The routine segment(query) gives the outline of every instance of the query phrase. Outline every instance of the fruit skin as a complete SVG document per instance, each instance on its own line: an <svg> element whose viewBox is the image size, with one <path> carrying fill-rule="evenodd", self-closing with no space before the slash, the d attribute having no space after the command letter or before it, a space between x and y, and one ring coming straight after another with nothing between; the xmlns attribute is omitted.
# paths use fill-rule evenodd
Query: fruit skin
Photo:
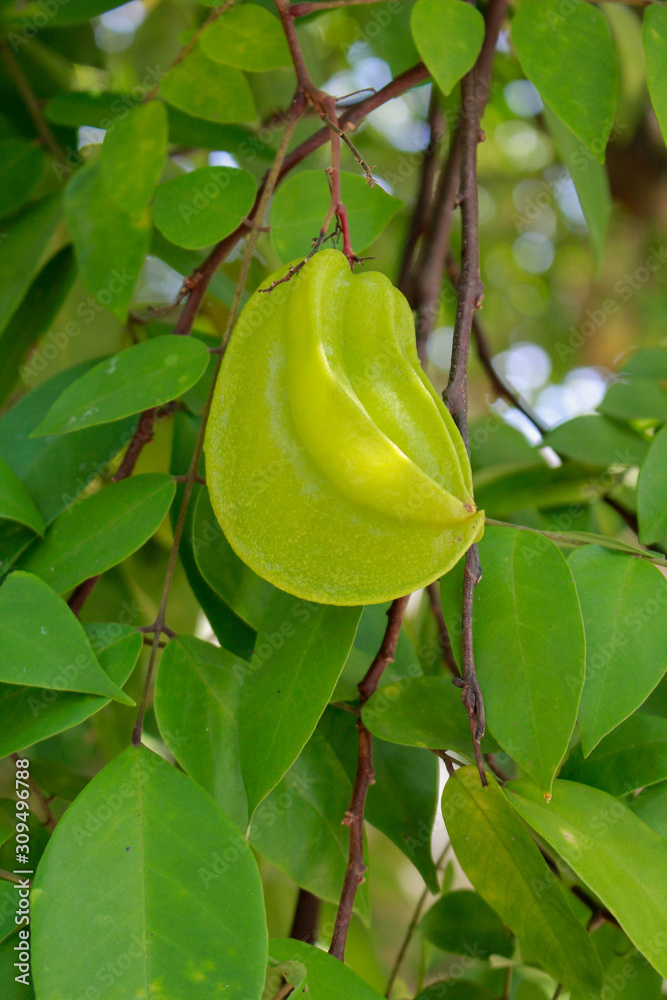
<svg viewBox="0 0 667 1000"><path fill-rule="evenodd" d="M343 253L322 249L295 276L269 293L256 292L245 306L228 347L216 387L205 439L207 482L214 511L233 549L254 571L277 586L306 600L342 605L379 603L421 588L446 573L483 533L484 515L474 507L470 465L463 441L443 402L422 371L416 352L413 316L406 300L384 275L373 271L353 276ZM264 287L287 273L289 264L265 280Z"/></svg>

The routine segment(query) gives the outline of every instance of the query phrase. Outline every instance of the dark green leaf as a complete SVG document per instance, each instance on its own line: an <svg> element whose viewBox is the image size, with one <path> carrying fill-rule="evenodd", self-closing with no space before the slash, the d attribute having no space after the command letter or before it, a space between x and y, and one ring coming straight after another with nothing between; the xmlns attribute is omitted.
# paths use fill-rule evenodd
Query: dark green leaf
<svg viewBox="0 0 667 1000"><path fill-rule="evenodd" d="M45 530L45 522L22 482L4 461L0 458L0 518L15 521L27 526L39 535L43 535Z"/></svg>
<svg viewBox="0 0 667 1000"><path fill-rule="evenodd" d="M30 435L65 388L91 367L92 362L85 362L60 373L36 388L9 410L0 420L0 455L20 478L48 523L71 503L101 472L108 469L115 457L130 442L136 422L134 418L92 428L65 436L52 436L33 439Z"/></svg>
<svg viewBox="0 0 667 1000"><path fill-rule="evenodd" d="M17 138L10 138L0 142L0 219L18 210L30 196L39 182L43 167L43 155L39 147L23 139Z"/></svg>
<svg viewBox="0 0 667 1000"><path fill-rule="evenodd" d="M512 23L512 36L522 67L545 101L568 127L591 151L600 162L604 162L605 148L614 118L616 99L616 59L609 25L599 10L583 0L572 0L564 9L561 0L528 0L517 11ZM564 72L563 67L576 67L576 72ZM580 100L583 90L586 94L586 101Z"/></svg>
<svg viewBox="0 0 667 1000"><path fill-rule="evenodd" d="M597 745L588 757L584 757L580 746L576 746L560 772L560 777L599 788L615 796L621 796L667 779L667 719L642 713L636 713L626 720Z"/></svg>
<svg viewBox="0 0 667 1000"><path fill-rule="evenodd" d="M494 910L476 893L466 890L446 893L439 899L420 921L418 928L425 938L442 950L453 954L468 955L473 954L483 961L493 954L511 958L514 952L513 937Z"/></svg>
<svg viewBox="0 0 667 1000"><path fill-rule="evenodd" d="M352 785L342 765L325 739L317 731L279 783L253 813L249 830L249 843L264 857L302 887L323 899L337 904L340 895L347 865L349 840L348 830L342 821L348 808L352 792ZM368 915L368 895L363 889L357 898L357 904L364 916Z"/></svg>
<svg viewBox="0 0 667 1000"><path fill-rule="evenodd" d="M16 979L24 974L25 969L14 967L20 955L15 950L21 943L17 932L0 944L0 980L3 984L3 1000L36 1000L31 975L28 970L25 979ZM8 905L16 905L14 886L10 883L4 883L3 888L8 897ZM29 939L26 943L26 954L30 954ZM29 961L24 964L29 971ZM27 934L27 927L22 930Z"/></svg>
<svg viewBox="0 0 667 1000"><path fill-rule="evenodd" d="M196 46L183 61L170 70L160 84L160 93L168 103L193 116L220 123L253 122L256 117L254 102L249 85L242 71L214 62L206 56L200 47Z"/></svg>
<svg viewBox="0 0 667 1000"><path fill-rule="evenodd" d="M32 893L33 968L37 991L44 996L79 997L96 981L100 1000L146 993L211 1000L225 993L231 998L259 997L263 986L267 956L267 935L260 877L252 854L239 831L192 780L143 747L130 747L95 777L62 818L38 868ZM104 982L96 973L107 966L111 956L128 956ZM80 946L74 953L67 943L74 935Z"/></svg>
<svg viewBox="0 0 667 1000"><path fill-rule="evenodd" d="M652 442L648 456L640 472L637 488L639 531L640 541L648 545L667 537L667 427L663 427L656 435Z"/></svg>
<svg viewBox="0 0 667 1000"><path fill-rule="evenodd" d="M316 1000L343 1000L343 998L354 998L354 1000L381 1000L381 995L360 978L345 965L325 952L308 944L290 939L274 939L269 942L269 954L276 962L286 962L297 961L307 968L306 992Z"/></svg>
<svg viewBox="0 0 667 1000"><path fill-rule="evenodd" d="M58 593L64 593L89 577L99 575L122 561L143 545L156 531L167 514L175 492L175 484L171 476L158 473L146 473L115 483L69 507L55 520L43 541L32 547L21 567L41 577Z"/></svg>
<svg viewBox="0 0 667 1000"><path fill-rule="evenodd" d="M0 756L19 751L78 724L110 703L108 698L92 695L0 683ZM107 623L83 626L101 667L115 685L122 687L130 677L142 647L141 635L129 626Z"/></svg>
<svg viewBox="0 0 667 1000"><path fill-rule="evenodd" d="M648 66L648 87L653 107L664 138L667 143L667 11L656 4L648 6L643 21L643 37Z"/></svg>
<svg viewBox="0 0 667 1000"><path fill-rule="evenodd" d="M84 282L93 295L120 320L124 321L128 312L134 287L149 247L151 230L150 218L147 209L132 216L120 208L109 192L99 162L83 165L68 182L65 194L65 206L79 265Z"/></svg>
<svg viewBox="0 0 667 1000"><path fill-rule="evenodd" d="M248 820L247 801L238 759L238 732L237 715L241 692L239 669L248 666L225 650L190 636L184 635L170 641L162 657L155 692L155 710L162 737L174 757L188 774L209 792L226 814L240 829L245 830Z"/></svg>
<svg viewBox="0 0 667 1000"><path fill-rule="evenodd" d="M657 684L667 669L667 582L658 569L645 561L590 546L576 550L568 559L576 584L586 632L586 674L578 718L584 755L588 755L602 738L637 709Z"/></svg>
<svg viewBox="0 0 667 1000"><path fill-rule="evenodd" d="M40 202L28 212L12 223L4 235L0 260L0 331L4 330L23 298L40 267L42 260L42 253L34 250L44 248L48 245L61 218L61 206L59 196L52 196Z"/></svg>
<svg viewBox="0 0 667 1000"><path fill-rule="evenodd" d="M662 837L667 839L667 780L657 785L648 788L636 796L629 796L625 804L647 825Z"/></svg>
<svg viewBox="0 0 667 1000"><path fill-rule="evenodd" d="M592 502L591 481L597 475L591 468L569 461L558 468L545 469L544 464L537 464L510 466L495 466L483 470L475 477L475 499L479 508L485 509L488 516L503 520L515 512L531 507L552 507L568 504L588 504Z"/></svg>
<svg viewBox="0 0 667 1000"><path fill-rule="evenodd" d="M0 588L0 680L6 683L59 690L84 692L103 695L126 704L133 704L132 700L110 679L100 666L82 626L61 598L39 578L26 572L14 571Z"/></svg>
<svg viewBox="0 0 667 1000"><path fill-rule="evenodd" d="M279 20L265 8L253 3L244 3L229 10L205 29L200 39L200 46L208 58L216 62L248 71L265 71L291 65L290 52Z"/></svg>
<svg viewBox="0 0 667 1000"><path fill-rule="evenodd" d="M431 853L431 835L435 820L438 795L438 768L435 756L411 747L403 747L380 740L373 740L373 764L376 782L369 787L364 818L393 841L417 868L431 892L437 894L439 890L437 871ZM355 714L329 706L320 721L318 730L325 738L343 765L351 782L356 778L358 747Z"/></svg>
<svg viewBox="0 0 667 1000"><path fill-rule="evenodd" d="M566 862L614 915L629 938L663 976L667 975L667 941L664 931L667 920L667 841L646 826L623 804L603 791L572 782L555 781L552 801L548 805L535 786L526 781L512 782L507 788L510 801L520 815Z"/></svg>
<svg viewBox="0 0 667 1000"><path fill-rule="evenodd" d="M635 948L619 928L608 922L604 922L591 935L603 966L605 987L603 993L613 989L618 1000L662 1000L661 977ZM591 1000L578 993L570 1000ZM543 993L537 1000L544 1000ZM523 1000L520 996L516 1000Z"/></svg>
<svg viewBox="0 0 667 1000"><path fill-rule="evenodd" d="M487 725L499 744L537 781L544 793L549 793L554 776L567 751L575 723L584 679L585 645L581 613L571 571L557 547L549 539L527 532L495 527L487 528L479 547L484 576L475 591L474 610L475 661L486 708ZM454 572L443 577L441 589L446 620L456 622L460 614L461 590Z"/></svg>
<svg viewBox="0 0 667 1000"><path fill-rule="evenodd" d="M593 463L608 467L616 465L628 467L642 464L649 450L650 442L626 424L600 415L589 414L576 417L557 426L546 435L544 442L559 453L577 461Z"/></svg>
<svg viewBox="0 0 667 1000"><path fill-rule="evenodd" d="M484 20L477 8L453 0L417 0L411 15L411 29L414 40L421 57L444 94L449 95L456 84L473 66L479 53L484 37Z"/></svg>
<svg viewBox="0 0 667 1000"><path fill-rule="evenodd" d="M197 249L210 246L231 233L249 213L255 200L256 186L253 177L247 171L224 166L207 166L183 174L158 186L156 191L153 212L155 224L172 243L191 249Z"/></svg>
<svg viewBox="0 0 667 1000"><path fill-rule="evenodd" d="M59 4L53 13L49 12L49 27L63 27L83 23L99 16L113 7L113 0L68 0L66 4ZM44 8L37 2L21 7L21 15L29 18L44 14Z"/></svg>
<svg viewBox="0 0 667 1000"><path fill-rule="evenodd" d="M460 693L453 685L450 678L427 676L384 685L369 699L362 712L363 721L372 733L384 740L410 746L456 750L466 753L472 753L472 739L467 715L461 703ZM484 751L491 752L498 747L487 735L483 742Z"/></svg>
<svg viewBox="0 0 667 1000"><path fill-rule="evenodd" d="M361 612L360 608L315 604L276 590L270 601L260 627L252 661L245 669L239 719L239 740L241 768L246 787L250 814L292 765L312 734L329 700L353 642Z"/></svg>
<svg viewBox="0 0 667 1000"><path fill-rule="evenodd" d="M455 772L447 781L443 796L443 813L454 851L465 873L480 894L514 932L529 951L538 956L543 967L567 989L578 990L598 996L602 981L600 963L584 927L579 923L532 838L492 777L488 775L489 785L483 789L476 767L466 767ZM539 798L545 799L534 785Z"/></svg>
<svg viewBox="0 0 667 1000"><path fill-rule="evenodd" d="M218 523L212 508L207 489L202 489L195 509L192 544L197 565L204 578L217 594L245 621L255 629L259 628L269 602L276 588L258 576L235 554Z"/></svg>
<svg viewBox="0 0 667 1000"><path fill-rule="evenodd" d="M281 259L286 262L298 257L305 257L311 248L313 239L319 236L330 202L330 195L325 175L322 171L309 170L288 178L278 189L271 206L271 235L274 246ZM374 241L404 203L388 194L377 185L370 189L362 175L342 171L341 176L341 193L347 209L356 252L361 251Z"/></svg>
<svg viewBox="0 0 667 1000"><path fill-rule="evenodd" d="M602 413L622 420L649 419L660 421L667 421L667 392L657 377L642 376L631 374L627 376L621 376L621 381L614 382L608 389L597 409Z"/></svg>
<svg viewBox="0 0 667 1000"><path fill-rule="evenodd" d="M30 349L49 328L59 312L72 287L77 271L72 248L69 244L52 257L33 281L24 299L5 328L0 339L3 362L0 368L0 402L4 401L15 386L20 374L27 386L35 376L38 351L30 360L30 364L24 367L23 363ZM49 339L57 348L63 342L62 332L58 331Z"/></svg>
<svg viewBox="0 0 667 1000"><path fill-rule="evenodd" d="M434 983L419 992L415 1000L441 1000L444 996L449 1000L496 1000L496 995L482 985L469 980L449 980ZM545 1000L542 994L540 1000Z"/></svg>
<svg viewBox="0 0 667 1000"><path fill-rule="evenodd" d="M122 211L133 217L142 213L148 205L160 178L167 149L168 122L165 107L160 101L152 101L134 108L127 117L121 118L106 131L100 159L101 171L108 190Z"/></svg>
<svg viewBox="0 0 667 1000"><path fill-rule="evenodd" d="M105 359L67 388L52 406L32 435L37 436L58 433L68 433L99 424L108 423L170 401L195 384L207 368L209 356L206 347L198 338L165 336L139 343Z"/></svg>

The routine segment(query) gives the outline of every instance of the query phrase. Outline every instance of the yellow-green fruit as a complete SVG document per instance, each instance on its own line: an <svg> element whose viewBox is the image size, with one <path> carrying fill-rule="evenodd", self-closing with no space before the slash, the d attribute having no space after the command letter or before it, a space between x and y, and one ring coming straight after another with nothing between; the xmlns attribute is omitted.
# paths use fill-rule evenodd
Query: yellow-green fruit
<svg viewBox="0 0 667 1000"><path fill-rule="evenodd" d="M342 252L323 249L296 275L269 293L256 292L244 308L228 348L216 388L206 436L206 475L213 509L232 547L253 570L280 588L308 600L343 605L378 603L410 592L444 575L483 533L484 516L474 506L470 465L463 441L442 400L423 373L416 353L413 317L406 300L384 275L374 272L353 275ZM287 266L268 279L263 287L287 273Z"/></svg>

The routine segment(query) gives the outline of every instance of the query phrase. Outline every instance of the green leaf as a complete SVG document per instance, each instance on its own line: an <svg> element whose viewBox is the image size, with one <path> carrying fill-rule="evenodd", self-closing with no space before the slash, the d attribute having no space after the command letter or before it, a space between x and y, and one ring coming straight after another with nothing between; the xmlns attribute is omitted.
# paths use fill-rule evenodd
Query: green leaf
<svg viewBox="0 0 667 1000"><path fill-rule="evenodd" d="M585 759L580 746L575 747L560 773L561 778L594 786L618 797L667 779L667 719L637 712L615 729Z"/></svg>
<svg viewBox="0 0 667 1000"><path fill-rule="evenodd" d="M484 37L484 19L477 9L455 0L418 0L413 8L410 22L413 37L419 53L443 94L449 95L456 84L474 65L481 48Z"/></svg>
<svg viewBox="0 0 667 1000"><path fill-rule="evenodd" d="M279 783L258 807L251 819L248 840L255 850L300 886L326 901L338 903L348 862L349 832L343 821L352 793L352 784L333 750L317 731ZM365 918L369 915L367 893L363 888L357 899L357 906Z"/></svg>
<svg viewBox="0 0 667 1000"><path fill-rule="evenodd" d="M449 677L413 677L407 681L383 685L368 701L362 711L362 719L369 730L378 737L389 742L418 747L456 750L466 753L472 753L472 739L467 715L461 703L460 693ZM483 740L484 752L491 752L498 747L488 735Z"/></svg>
<svg viewBox="0 0 667 1000"><path fill-rule="evenodd" d="M67 508L54 522L43 541L33 546L22 563L22 568L40 577L58 593L65 593L89 577L98 575L121 562L138 549L155 533L167 514L175 492L173 477L159 473L146 473L112 484Z"/></svg>
<svg viewBox="0 0 667 1000"><path fill-rule="evenodd" d="M573 0L564 9L561 0L528 0L517 11L512 22L512 38L523 69L544 100L565 124L591 151L600 163L604 162L605 149L615 114L617 71L615 55L609 24L600 11L583 0ZM576 68L576 72L564 71L564 67ZM582 92L586 94L586 101L581 100Z"/></svg>
<svg viewBox="0 0 667 1000"><path fill-rule="evenodd" d="M35 1000L35 995L32 983L32 978L29 972L25 980L17 980L23 973L23 969L14 967L19 955L15 949L19 944L18 934L14 934L0 944L0 980L3 984L3 1000ZM10 894L16 895L12 883L7 883L5 891L13 904L16 902ZM26 950L29 954L29 942ZM24 933L28 933L26 928L23 928ZM24 963L29 968L29 963Z"/></svg>
<svg viewBox="0 0 667 1000"><path fill-rule="evenodd" d="M417 868L431 892L435 894L440 892L437 872L431 853L431 833L434 825L438 798L438 768L436 756L411 747L403 747L380 740L373 740L373 762L375 781L368 790L365 811L366 820L387 836ZM355 714L328 706L318 726L318 732L323 735L344 767L350 781L354 783L357 767L358 743Z"/></svg>
<svg viewBox="0 0 667 1000"><path fill-rule="evenodd" d="M25 367L23 363L30 349L49 328L58 314L72 287L77 271L72 248L69 244L52 257L33 281L24 299L3 331L0 340L3 362L0 368L0 402L4 401L15 386L20 373L27 384L34 376L34 366L39 355L39 350ZM59 346L57 334L50 341Z"/></svg>
<svg viewBox="0 0 667 1000"><path fill-rule="evenodd" d="M165 237L177 245L191 249L197 249L210 246L234 231L251 210L255 199L256 185L253 177L247 171L225 166L206 166L189 172L159 185L155 193L153 212L155 224Z"/></svg>
<svg viewBox="0 0 667 1000"><path fill-rule="evenodd" d="M667 781L646 789L636 796L630 796L625 803L639 819L662 837L667 839Z"/></svg>
<svg viewBox="0 0 667 1000"><path fill-rule="evenodd" d="M653 3L646 10L643 21L643 38L647 61L647 80L650 97L663 137L667 143L667 10Z"/></svg>
<svg viewBox="0 0 667 1000"><path fill-rule="evenodd" d="M661 989L662 982L659 974L633 946L621 929L608 922L604 923L593 931L591 936L603 966L605 987L602 995L612 989L620 1000L662 1000L663 996ZM590 1000L590 996L572 995L571 1000ZM543 992L537 1000L545 1000ZM516 1000L522 1000L520 995Z"/></svg>
<svg viewBox="0 0 667 1000"><path fill-rule="evenodd" d="M415 1000L441 1000L444 996L449 1000L496 1000L496 995L482 985L469 980L453 980L449 979L442 982L435 982L419 992ZM540 1000L546 1000L541 993Z"/></svg>
<svg viewBox="0 0 667 1000"><path fill-rule="evenodd" d="M244 3L229 10L205 29L200 38L200 46L207 57L215 62L243 70L260 72L291 65L290 52L279 20L265 8L253 3Z"/></svg>
<svg viewBox="0 0 667 1000"><path fill-rule="evenodd" d="M601 265L608 233L612 205L608 175L603 165L596 161L568 127L553 113L549 107L545 106L543 112L545 121L555 143L561 161L568 170L576 189L589 231L594 258L598 269Z"/></svg>
<svg viewBox="0 0 667 1000"><path fill-rule="evenodd" d="M519 938L523 946L538 957L542 966L568 990L579 990L597 997L602 984L601 967L594 948L583 926L579 923L532 838L492 777L488 775L489 785L483 789L476 767L464 767L448 778L443 795L443 813L454 851L465 873L479 893ZM537 795L544 801L542 794L533 786Z"/></svg>
<svg viewBox="0 0 667 1000"><path fill-rule="evenodd" d="M40 181L43 168L43 155L40 147L22 138L10 138L0 142L0 219L18 210L28 199Z"/></svg>
<svg viewBox="0 0 667 1000"><path fill-rule="evenodd" d="M667 601L667 582L659 570L648 562L590 546L576 550L569 559L581 606L586 636L586 676L579 710L578 725L581 732L583 752L587 756L604 736L635 711L648 696L667 670L667 615L663 612Z"/></svg>
<svg viewBox="0 0 667 1000"><path fill-rule="evenodd" d="M585 644L581 613L571 572L562 554L550 539L527 532L488 527L479 547L484 577L475 590L474 607L475 662L485 704L488 727L500 745L535 779L544 793L548 793L555 774L566 753L574 729L584 678ZM440 582L446 621L459 621L461 602L461 588L452 572Z"/></svg>
<svg viewBox="0 0 667 1000"><path fill-rule="evenodd" d="M122 322L126 319L134 287L149 247L151 228L148 210L132 216L120 208L109 192L99 162L94 162L85 165L75 172L65 189L65 207L83 280L92 294Z"/></svg>
<svg viewBox="0 0 667 1000"><path fill-rule="evenodd" d="M641 542L648 545L667 537L667 425L657 433L651 444L648 456L640 472L637 487L639 530L639 537Z"/></svg>
<svg viewBox="0 0 667 1000"><path fill-rule="evenodd" d="M99 1000L144 995L212 1000L225 994L231 999L261 996L267 957L267 935L260 877L252 854L239 831L193 781L144 747L128 748L93 779L60 821L38 868L32 892L33 970L37 991L44 1000L82 996L95 981ZM111 956L127 956L113 976L98 977L98 971L107 968ZM66 943L75 937L79 944L75 953Z"/></svg>
<svg viewBox="0 0 667 1000"><path fill-rule="evenodd" d="M255 574L234 552L217 521L211 505L208 490L203 488L196 504L193 526L193 548L196 562L203 577L218 595L245 621L255 629L259 628L271 597L277 591L274 586Z"/></svg>
<svg viewBox="0 0 667 1000"><path fill-rule="evenodd" d="M58 6L52 15L49 11L48 21L49 27L66 27L87 22L113 8L113 0L68 0L67 4ZM30 18L43 13L45 9L38 2L21 7L21 14L25 17ZM37 19L35 23L40 23Z"/></svg>
<svg viewBox="0 0 667 1000"><path fill-rule="evenodd" d="M276 590L270 601L260 627L253 657L245 672L239 718L239 740L241 768L246 787L250 814L292 765L312 734L330 698L353 642L361 612L360 608L315 604Z"/></svg>
<svg viewBox="0 0 667 1000"><path fill-rule="evenodd" d="M525 781L512 782L506 789L511 803L524 820L555 850L589 888L614 915L629 938L663 976L667 975L667 941L664 931L667 920L667 842L638 819L626 806L603 791L569 781L554 782L553 800L547 805L535 786Z"/></svg>
<svg viewBox="0 0 667 1000"><path fill-rule="evenodd" d="M18 522L29 527L38 535L43 535L45 530L45 522L25 487L13 470L0 458L0 518L4 518Z"/></svg>
<svg viewBox="0 0 667 1000"><path fill-rule="evenodd" d="M7 684L0 684L0 757L21 750L77 725L109 704L108 698L93 695ZM84 625L85 632L101 666L114 684L122 687L131 675L142 647L142 636L130 626L115 623Z"/></svg>
<svg viewBox="0 0 667 1000"><path fill-rule="evenodd" d="M636 375L620 376L621 380L611 384L597 409L608 416L623 420L646 419L667 422L667 391L659 380L657 371L653 377Z"/></svg>
<svg viewBox="0 0 667 1000"><path fill-rule="evenodd" d="M657 347L638 348L623 362L622 371L637 376L649 378L653 380L660 379L667 379L667 347ZM661 246L660 253L654 250L651 255L652 260L659 264L664 264L666 259Z"/></svg>
<svg viewBox="0 0 667 1000"><path fill-rule="evenodd" d="M468 955L473 954L481 960L487 960L492 954L511 958L514 952L514 938L498 915L477 893L467 890L446 893L437 901L420 921L418 929L427 940L442 950L453 954Z"/></svg>
<svg viewBox="0 0 667 1000"><path fill-rule="evenodd" d="M55 402L33 433L34 437L56 433L67 433L100 424L111 422L172 400L195 384L206 370L209 354L204 344L196 338L167 335L136 344L102 361L67 388Z"/></svg>
<svg viewBox="0 0 667 1000"><path fill-rule="evenodd" d="M551 507L570 504L582 504L587 505L591 503L591 481L600 474L592 468L572 462L568 462L556 468L545 468L543 463L524 464L513 466L494 466L483 470L475 476L475 500L479 509L485 509L489 517L502 519L530 507Z"/></svg>
<svg viewBox="0 0 667 1000"><path fill-rule="evenodd" d="M101 171L109 193L123 212L133 217L142 213L148 205L160 178L167 149L168 122L165 106L159 100L136 106L125 118L118 119L106 132L100 158Z"/></svg>
<svg viewBox="0 0 667 1000"><path fill-rule="evenodd" d="M129 705L135 704L105 673L99 665L81 624L61 598L39 578L26 572L14 571L0 588L0 681L12 684L100 694Z"/></svg>
<svg viewBox="0 0 667 1000"><path fill-rule="evenodd" d="M50 407L68 385L91 367L92 362L85 362L60 373L33 390L10 409L0 420L0 455L21 479L48 524L63 510L106 468L112 463L115 457L131 439L136 423L134 418L84 430L72 435L43 437L35 439L30 436Z"/></svg>
<svg viewBox="0 0 667 1000"><path fill-rule="evenodd" d="M345 965L325 952L306 943L289 939L272 939L269 944L270 957L279 962L299 961L307 968L306 991L316 1000L342 1000L346 998L357 1000L381 1000L381 995L360 978Z"/></svg>
<svg viewBox="0 0 667 1000"><path fill-rule="evenodd" d="M162 656L155 691L155 710L160 731L167 746L182 768L211 795L229 818L244 831L248 821L247 801L239 764L237 715L241 692L238 667L248 666L226 650L190 636L183 635L170 641Z"/></svg>
<svg viewBox="0 0 667 1000"><path fill-rule="evenodd" d="M193 116L221 123L253 122L256 118L256 112L250 87L242 71L214 62L205 55L200 46L196 46L182 62L172 68L161 81L160 88L161 95L168 103Z"/></svg>
<svg viewBox="0 0 667 1000"><path fill-rule="evenodd" d="M330 201L330 195L324 171L309 170L290 177L279 187L271 206L271 236L274 247L283 262L308 255L314 239L318 237L325 219ZM341 195L347 209L354 248L359 252L373 242L403 205L402 201L388 194L377 185L370 189L362 175L341 171Z"/></svg>
<svg viewBox="0 0 667 1000"><path fill-rule="evenodd" d="M0 331L4 330L23 298L41 265L43 248L47 247L61 218L61 205L59 196L52 196L38 203L26 214L14 221L5 233L0 258Z"/></svg>
<svg viewBox="0 0 667 1000"><path fill-rule="evenodd" d="M627 424L600 415L588 414L575 417L557 426L546 435L543 443L551 447L560 454L581 462L592 462L606 467L618 465L628 467L642 464L649 450L650 442Z"/></svg>

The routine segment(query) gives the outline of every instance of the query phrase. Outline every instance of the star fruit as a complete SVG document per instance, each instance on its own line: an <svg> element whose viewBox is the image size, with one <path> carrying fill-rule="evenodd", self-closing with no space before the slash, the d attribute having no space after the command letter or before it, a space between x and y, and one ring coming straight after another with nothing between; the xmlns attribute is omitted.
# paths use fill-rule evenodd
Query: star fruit
<svg viewBox="0 0 667 1000"><path fill-rule="evenodd" d="M440 397L423 372L416 352L413 316L405 298L381 272L352 274L344 254L329 249L318 252L298 273L269 292L255 291L241 314L225 356L212 403L205 444L207 483L214 512L233 549L255 572L278 587L307 600L344 606L383 602L429 584L447 572L483 533L484 515L474 506L470 463L461 435ZM287 274L287 265L266 280L264 287Z"/></svg>

